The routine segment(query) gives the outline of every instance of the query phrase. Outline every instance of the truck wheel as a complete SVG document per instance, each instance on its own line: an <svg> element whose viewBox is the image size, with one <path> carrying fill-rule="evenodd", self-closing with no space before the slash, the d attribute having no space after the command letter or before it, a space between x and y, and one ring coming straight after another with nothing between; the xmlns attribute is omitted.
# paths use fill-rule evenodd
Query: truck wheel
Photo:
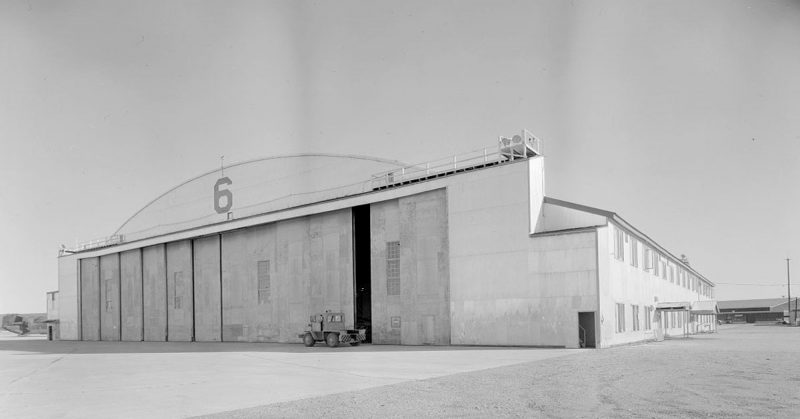
<svg viewBox="0 0 800 419"><path fill-rule="evenodd" d="M329 347L337 347L339 342L339 335L336 333L328 333L326 337L326 342Z"/></svg>
<svg viewBox="0 0 800 419"><path fill-rule="evenodd" d="M313 336L309 333L306 333L303 338L303 342L306 347L313 347L315 344L315 340Z"/></svg>

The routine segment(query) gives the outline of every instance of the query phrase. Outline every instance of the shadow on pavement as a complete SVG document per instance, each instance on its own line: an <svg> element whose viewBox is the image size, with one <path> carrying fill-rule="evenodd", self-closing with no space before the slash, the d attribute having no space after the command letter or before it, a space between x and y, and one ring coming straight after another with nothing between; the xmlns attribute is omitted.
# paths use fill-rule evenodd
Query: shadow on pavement
<svg viewBox="0 0 800 419"><path fill-rule="evenodd" d="M25 354L88 354L151 353L190 353L217 352L221 353L242 352L312 353L331 352L434 352L461 351L532 350L545 348L515 347L440 346L411 346L363 344L355 347L349 345L332 348L319 344L313 347L306 347L300 343L256 343L234 342L120 342L98 341L89 342L83 341L54 341L23 339L5 338L0 340L0 352L7 351Z"/></svg>

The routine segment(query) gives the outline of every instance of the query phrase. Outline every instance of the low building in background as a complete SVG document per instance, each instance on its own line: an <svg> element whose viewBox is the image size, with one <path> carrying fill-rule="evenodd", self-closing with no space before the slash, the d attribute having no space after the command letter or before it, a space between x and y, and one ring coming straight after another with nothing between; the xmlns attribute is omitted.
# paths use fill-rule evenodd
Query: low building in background
<svg viewBox="0 0 800 419"><path fill-rule="evenodd" d="M615 213L552 198L545 195L544 166L540 140L526 131L500 140L497 147L415 165L362 156L309 154L260 159L232 165L193 178L157 197L128 220L111 236L62 251L59 260L59 334L63 340L302 342L297 335L305 330L310 315L327 311L345 313L346 329L368 329L367 338L373 344L432 345L493 345L577 347L603 347L711 331L716 327L713 283Z"/></svg>
<svg viewBox="0 0 800 419"><path fill-rule="evenodd" d="M718 302L720 313L718 319L724 323L742 323L769 322L779 322L784 320L784 310L788 310L788 302L786 298L774 298L768 299L732 300ZM794 301L792 301L792 307L794 310Z"/></svg>

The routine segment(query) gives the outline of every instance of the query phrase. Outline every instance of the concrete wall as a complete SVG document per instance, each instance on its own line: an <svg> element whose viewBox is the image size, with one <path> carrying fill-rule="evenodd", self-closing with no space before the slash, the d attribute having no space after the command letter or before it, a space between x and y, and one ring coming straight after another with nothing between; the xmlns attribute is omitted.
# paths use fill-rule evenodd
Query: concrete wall
<svg viewBox="0 0 800 419"><path fill-rule="evenodd" d="M120 282L119 255L115 253L100 257L100 310L101 340L108 341L120 341Z"/></svg>
<svg viewBox="0 0 800 419"><path fill-rule="evenodd" d="M344 312L347 326L353 327L352 215L348 209L285 221L224 233L222 239L223 341L236 341L300 342L297 335L305 330L310 315L327 310ZM263 293L259 302L259 261L269 280L269 291Z"/></svg>
<svg viewBox="0 0 800 419"><path fill-rule="evenodd" d="M59 329L60 339L65 340L76 340L80 339L80 317L79 304L80 300L79 289L79 277L78 273L79 261L76 255L63 256L58 258L58 276L59 290L58 294L59 318Z"/></svg>
<svg viewBox="0 0 800 419"><path fill-rule="evenodd" d="M195 239L193 244L194 264L194 280L195 340L203 342L220 341L222 337L221 320L221 292L220 269L220 235Z"/></svg>
<svg viewBox="0 0 800 419"><path fill-rule="evenodd" d="M578 312L595 312L595 331L599 323L598 316L597 261L596 252L596 235L594 230L564 234L536 236L531 239L528 263L528 296L532 304L528 303L528 327L536 345L552 345L579 348ZM519 329L525 330L525 323L515 327L512 322L508 332Z"/></svg>
<svg viewBox="0 0 800 419"><path fill-rule="evenodd" d="M538 286L532 286L528 260L536 249L529 235L535 221L543 196L534 196L540 192L541 163L524 162L495 167L490 171L461 176L448 186L448 209L450 254L452 343L466 345L557 345L565 339L545 340L535 324L539 319L541 303Z"/></svg>
<svg viewBox="0 0 800 419"><path fill-rule="evenodd" d="M164 245L155 245L142 249L143 267L143 281L144 291L143 295L144 325L144 341L165 341L167 337L167 304L166 257Z"/></svg>
<svg viewBox="0 0 800 419"><path fill-rule="evenodd" d="M144 338L143 334L142 277L142 257L140 249L120 253L121 303L121 339L124 341L140 341Z"/></svg>
<svg viewBox="0 0 800 419"><path fill-rule="evenodd" d="M81 304L81 340L94 341L100 340L100 284L99 257L80 259L80 282Z"/></svg>
<svg viewBox="0 0 800 419"><path fill-rule="evenodd" d="M169 341L192 341L194 337L193 310L193 281L192 242L188 240L169 243L166 246L167 261L166 265L167 275L167 336Z"/></svg>
<svg viewBox="0 0 800 419"><path fill-rule="evenodd" d="M447 196L444 190L438 190L371 205L370 212L371 235L372 303L372 343L417 345L426 344L445 345L450 343L449 294L450 281L447 206ZM400 295L389 295L387 285L387 242L400 241Z"/></svg>

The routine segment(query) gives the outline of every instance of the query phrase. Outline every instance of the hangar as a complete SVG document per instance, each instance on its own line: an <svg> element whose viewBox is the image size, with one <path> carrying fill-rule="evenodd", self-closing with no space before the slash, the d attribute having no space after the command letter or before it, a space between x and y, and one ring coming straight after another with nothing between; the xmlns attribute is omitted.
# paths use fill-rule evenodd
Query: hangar
<svg viewBox="0 0 800 419"><path fill-rule="evenodd" d="M500 138L498 146L416 165L362 156L307 154L265 158L224 166L191 179L157 197L123 223L113 235L63 250L59 256L58 335L63 340L298 342L311 314L327 310L344 313L349 327L366 327L373 344L432 345L494 345L580 347L604 347L714 329L713 283L616 214L546 196L542 141L523 129L522 134Z"/></svg>

